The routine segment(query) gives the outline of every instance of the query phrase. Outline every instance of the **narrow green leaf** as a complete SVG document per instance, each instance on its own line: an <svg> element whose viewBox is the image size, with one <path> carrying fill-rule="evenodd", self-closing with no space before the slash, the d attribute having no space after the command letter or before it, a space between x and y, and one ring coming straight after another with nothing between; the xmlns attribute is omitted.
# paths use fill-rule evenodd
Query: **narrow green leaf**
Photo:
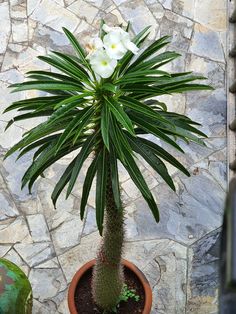
<svg viewBox="0 0 236 314"><path fill-rule="evenodd" d="M175 52L171 51L166 51L146 61L144 61L135 67L127 70L127 73L134 73L137 71L148 69L156 69L169 62L181 56L181 55Z"/></svg>
<svg viewBox="0 0 236 314"><path fill-rule="evenodd" d="M175 191L175 186L171 177L169 174L165 165L155 154L154 155L151 149L150 149L135 138L133 138L129 137L129 141L134 151L141 155L148 164L159 174L170 187L171 189Z"/></svg>
<svg viewBox="0 0 236 314"><path fill-rule="evenodd" d="M24 107L28 110L30 110L26 108L33 106L33 107L31 108L36 109L42 105L44 105L46 109L54 107L52 106L58 102L59 102L68 97L68 95L64 96L48 96L31 98L14 102L9 106L5 109L3 113L9 112L9 111L17 109Z"/></svg>
<svg viewBox="0 0 236 314"><path fill-rule="evenodd" d="M158 121L161 121L168 124L170 123L167 119L163 119L163 117L156 111L155 111L150 107L145 104L130 97L126 96L123 96L119 98L120 102L125 106L139 113L143 114L143 116L149 117L151 118L158 119Z"/></svg>
<svg viewBox="0 0 236 314"><path fill-rule="evenodd" d="M78 126L77 126L75 135L73 139L73 143L75 143L79 137L80 137L82 133L84 128L89 125L90 121L91 123L91 118L93 117L95 110L95 109L92 105L87 112L81 117L81 121L80 121Z"/></svg>
<svg viewBox="0 0 236 314"><path fill-rule="evenodd" d="M61 135L56 144L56 153L61 147L68 139L72 134L73 136L73 143L74 145L76 141L80 135L84 127L87 123L94 111L95 110L91 107L88 107L79 112L77 114L68 125L65 129L63 133Z"/></svg>
<svg viewBox="0 0 236 314"><path fill-rule="evenodd" d="M127 129L127 130L130 134L135 135L135 134L132 122L128 116L118 102L111 98L105 98L108 105L115 118L121 123L123 127Z"/></svg>
<svg viewBox="0 0 236 314"><path fill-rule="evenodd" d="M82 221L84 217L85 210L87 203L93 180L97 170L98 159L98 155L97 154L94 158L87 171L83 185L82 198L81 197L80 211L80 215Z"/></svg>
<svg viewBox="0 0 236 314"><path fill-rule="evenodd" d="M145 28L139 33L134 37L133 41L139 48L141 45L145 40L148 37L149 33L150 32L148 32L151 26L148 26ZM134 55L131 51L128 51L125 55L119 62L120 65L119 72L120 73L126 72L125 71L128 66Z"/></svg>
<svg viewBox="0 0 236 314"><path fill-rule="evenodd" d="M84 61L84 60L86 56L86 54L84 50L75 37L69 30L64 27L63 26L63 30L67 37L71 43L75 50L83 61Z"/></svg>
<svg viewBox="0 0 236 314"><path fill-rule="evenodd" d="M66 198L68 198L73 188L80 171L85 160L91 152L95 143L96 134L94 134L87 138L87 139L84 143L76 159L76 160L72 173L69 184L67 189Z"/></svg>
<svg viewBox="0 0 236 314"><path fill-rule="evenodd" d="M97 172L96 193L96 219L98 228L100 235L102 235L103 227L104 214L104 210L106 205L106 197L107 177L107 155L105 146L104 146L99 157L97 168Z"/></svg>
<svg viewBox="0 0 236 314"><path fill-rule="evenodd" d="M122 207L120 195L119 178L117 160L117 158L114 147L115 146L111 145L111 149L109 154L110 162L111 179L112 183L112 187L115 203L118 210L122 210Z"/></svg>
<svg viewBox="0 0 236 314"><path fill-rule="evenodd" d="M31 112L24 114L19 115L10 120L7 124L5 128L5 131L14 123L18 121L24 120L25 119L29 119L44 116L49 116L51 115L53 111L51 110L44 110L46 111L35 112Z"/></svg>
<svg viewBox="0 0 236 314"><path fill-rule="evenodd" d="M54 72L40 71L30 71L25 74L27 74L27 78L33 78L38 79L38 77L45 78L43 79L47 79L51 78L56 79L60 81L65 81L69 82L76 83L82 86L81 81L78 76L78 78L76 79L73 77Z"/></svg>
<svg viewBox="0 0 236 314"><path fill-rule="evenodd" d="M202 84L184 84L181 86L179 86L166 88L164 89L170 93L179 93L191 91L200 90L215 90L211 86Z"/></svg>
<svg viewBox="0 0 236 314"><path fill-rule="evenodd" d="M61 134L55 134L50 136L49 136L42 139L38 141L36 141L31 144L27 146L23 149L21 151L17 157L17 160L30 151L35 149L37 147L45 144L46 142L49 145L53 140L57 139L60 135Z"/></svg>
<svg viewBox="0 0 236 314"><path fill-rule="evenodd" d="M55 186L51 196L52 201L54 205L55 208L57 200L61 193L64 188L69 181L76 162L77 156L76 156L67 167L62 176L61 176L59 180Z"/></svg>
<svg viewBox="0 0 236 314"><path fill-rule="evenodd" d="M47 81L46 80L44 81L31 81L18 84L13 84L9 87L13 87L14 88L11 92L11 93L16 92L28 90L40 90L45 91L56 90L71 91L75 91L82 92L82 90L81 86L74 83L68 83L64 82L52 81L51 80Z"/></svg>
<svg viewBox="0 0 236 314"><path fill-rule="evenodd" d="M125 163L124 165L134 183L140 191L144 198L148 204L153 214L156 221L158 222L159 220L159 212L155 201L140 171L133 158L129 153L130 152L126 152L125 155Z"/></svg>
<svg viewBox="0 0 236 314"><path fill-rule="evenodd" d="M158 51L169 43L169 41L166 41L171 37L167 36L165 36L159 39L154 42L142 52L136 60L130 65L129 69L131 69L137 67L141 62L149 57Z"/></svg>
<svg viewBox="0 0 236 314"><path fill-rule="evenodd" d="M103 141L108 150L109 150L109 134L110 116L110 111L108 106L106 102L105 102L102 107L101 116L101 130Z"/></svg>
<svg viewBox="0 0 236 314"><path fill-rule="evenodd" d="M63 61L58 58L54 56L39 56L38 59L45 62L65 73L76 79L77 81L80 76L80 71L78 71L78 68L72 65L65 64Z"/></svg>
<svg viewBox="0 0 236 314"><path fill-rule="evenodd" d="M153 125L144 119L141 118L141 116L130 113L133 119L136 123L138 125L143 129L149 133L150 133L156 136L162 140L166 142L174 147L178 150L182 152L184 152L178 144L169 137L156 126Z"/></svg>
<svg viewBox="0 0 236 314"><path fill-rule="evenodd" d="M190 174L186 168L175 158L173 156L160 146L144 138L137 137L136 140L138 143L140 140L140 145L142 144L146 146L150 149L157 155L161 158L165 160L171 164L185 174L185 175L190 176Z"/></svg>

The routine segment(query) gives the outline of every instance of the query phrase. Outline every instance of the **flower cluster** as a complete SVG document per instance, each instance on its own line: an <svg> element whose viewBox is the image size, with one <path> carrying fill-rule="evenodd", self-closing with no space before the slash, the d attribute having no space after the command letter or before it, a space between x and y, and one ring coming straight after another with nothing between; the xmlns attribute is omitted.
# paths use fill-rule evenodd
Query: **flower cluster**
<svg viewBox="0 0 236 314"><path fill-rule="evenodd" d="M132 53L137 54L139 48L131 41L129 33L125 31L119 27L110 27L104 23L103 29L106 34L102 39L99 37L94 38L89 46L90 52L87 57L90 61L91 66L95 73L103 78L107 78L112 75L117 65L117 60L121 59L129 49Z"/></svg>

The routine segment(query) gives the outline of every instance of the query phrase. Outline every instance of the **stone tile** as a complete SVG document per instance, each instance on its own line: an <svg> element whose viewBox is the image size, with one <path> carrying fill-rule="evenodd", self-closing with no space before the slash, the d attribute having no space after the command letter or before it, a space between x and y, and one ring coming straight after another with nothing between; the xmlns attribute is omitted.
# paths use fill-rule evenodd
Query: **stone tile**
<svg viewBox="0 0 236 314"><path fill-rule="evenodd" d="M159 2L162 4L165 9L171 10L172 6L172 1L174 0L160 0Z"/></svg>
<svg viewBox="0 0 236 314"><path fill-rule="evenodd" d="M147 26L148 26L152 25L151 30L149 37L150 41L154 39L156 34L157 28L156 22L151 12L142 0L136 0L138 1L131 0L133 1L129 1L122 3L119 7L119 9L124 19L131 22L132 26L132 28L136 34L142 30Z"/></svg>
<svg viewBox="0 0 236 314"><path fill-rule="evenodd" d="M119 10L115 8L113 11L112 9L110 13L116 16L118 21L119 26L121 23L123 27L126 27L127 26L127 22L122 16Z"/></svg>
<svg viewBox="0 0 236 314"><path fill-rule="evenodd" d="M200 56L205 57L212 60L223 62L225 61L221 43L219 35L215 32L208 28L202 25L198 24L196 24L194 28L194 32L190 47L190 52ZM211 43L211 45L208 44Z"/></svg>
<svg viewBox="0 0 236 314"><path fill-rule="evenodd" d="M59 314L70 314L70 312L68 306L67 294L67 290L66 290L60 294L62 294L62 296L60 296L60 301L59 303L56 299L58 306L58 310Z"/></svg>
<svg viewBox="0 0 236 314"><path fill-rule="evenodd" d="M8 41L10 34L11 29L10 22L9 10L9 6L7 2L3 2L1 3L0 4L0 27L1 31L0 36L0 54L5 53L7 47Z"/></svg>
<svg viewBox="0 0 236 314"><path fill-rule="evenodd" d="M35 268L46 269L50 269L59 268L59 265L57 257L53 258L44 262L41 263L33 267Z"/></svg>
<svg viewBox="0 0 236 314"><path fill-rule="evenodd" d="M163 95L156 97L160 102L164 102L167 105L168 111L175 112L180 114L184 114L185 112L186 103L186 99L185 95L181 94L176 94L174 95Z"/></svg>
<svg viewBox="0 0 236 314"><path fill-rule="evenodd" d="M80 44L86 47L86 44L91 40L91 36L98 33L98 29L99 29L97 24L96 23L96 16L92 25L94 26L89 25L85 20L82 20L81 22L74 33L77 39L79 40ZM96 27L96 29L93 28Z"/></svg>
<svg viewBox="0 0 236 314"><path fill-rule="evenodd" d="M51 228L52 230L53 218L55 214L57 218L58 212L63 213L63 212L67 213L71 213L74 210L78 212L79 207L78 204L78 200L71 196L66 200L65 197L65 193L62 193L60 197L59 197L55 209L52 202L51 197L52 192L55 185L55 184L48 181L44 179L40 181L38 186L37 191L44 216L45 216L50 230Z"/></svg>
<svg viewBox="0 0 236 314"><path fill-rule="evenodd" d="M100 239L98 233L93 233L90 235L85 237L81 240L81 244L77 246L58 256L59 261L65 275L67 282L69 283L72 279L76 271L81 267L87 262L92 259L96 258L96 252L97 252Z"/></svg>
<svg viewBox="0 0 236 314"><path fill-rule="evenodd" d="M206 59L205 58L194 55L189 55L187 56L186 69L188 71L192 71L196 74L200 75L204 74L204 76L208 78L207 79L204 83L204 84L208 84L215 88L222 87L226 86L225 85L225 71L224 66L220 63Z"/></svg>
<svg viewBox="0 0 236 314"><path fill-rule="evenodd" d="M29 0L31 1L27 1L27 15L30 16L40 3L42 1L40 0Z"/></svg>
<svg viewBox="0 0 236 314"><path fill-rule="evenodd" d="M19 5L11 5L10 10L10 15L12 19L20 20L25 19L27 18L26 9L27 8L23 5L21 4Z"/></svg>
<svg viewBox="0 0 236 314"><path fill-rule="evenodd" d="M24 132L23 131L21 128L15 125L13 125L8 129L5 132L5 128L7 124L6 122L0 121L0 145L4 150L8 149L17 143L21 139Z"/></svg>
<svg viewBox="0 0 236 314"><path fill-rule="evenodd" d="M75 2L77 0L64 0L66 5L67 6L68 6Z"/></svg>
<svg viewBox="0 0 236 314"><path fill-rule="evenodd" d="M18 53L8 50L5 56L2 67L2 71L6 71L13 68L17 68L21 73L25 73L30 70L39 70L49 69L49 66L45 63L36 58L39 54L38 50L33 49L30 47L26 47L22 52Z"/></svg>
<svg viewBox="0 0 236 314"><path fill-rule="evenodd" d="M180 15L188 18L193 19L194 15L194 0L160 0L159 2L161 3L164 8L172 11Z"/></svg>
<svg viewBox="0 0 236 314"><path fill-rule="evenodd" d="M3 257L6 259L14 263L15 264L28 276L29 272L29 267L22 259L14 249L12 249Z"/></svg>
<svg viewBox="0 0 236 314"><path fill-rule="evenodd" d="M187 255L187 248L173 241L163 239L158 241L145 241L126 243L124 250L124 257L137 265L144 273L151 284L153 291L153 302L152 313L163 313L161 314L170 313L176 313L181 314L185 311L186 291Z"/></svg>
<svg viewBox="0 0 236 314"><path fill-rule="evenodd" d="M7 220L0 223L0 234L1 244L5 244L16 243L20 242L31 243L32 241L24 218L22 217L17 217L14 221L14 219Z"/></svg>
<svg viewBox="0 0 236 314"><path fill-rule="evenodd" d="M14 83L18 83L22 81L24 79L24 75L23 74L19 72L19 70L15 69L10 69L6 71L2 71L0 74L0 81L9 84ZM19 96L21 94L18 94L18 98ZM5 88L3 87L1 86L1 88ZM10 46L11 48L11 43Z"/></svg>
<svg viewBox="0 0 236 314"><path fill-rule="evenodd" d="M154 16L157 20L158 22L160 21L161 23L161 20L165 13L165 11L163 7L160 3L158 3L155 1L149 1L151 2L150 5L150 10Z"/></svg>
<svg viewBox="0 0 236 314"><path fill-rule="evenodd" d="M2 188L0 188L0 221L3 220L10 218L17 217L19 214L19 212L16 207L14 202L11 197L8 191Z"/></svg>
<svg viewBox="0 0 236 314"><path fill-rule="evenodd" d="M46 26L46 25L39 24L34 28L34 33L32 37L32 42L33 40L34 44L42 45L47 48L53 50L62 50L63 48L63 52L73 53L73 50L69 43L67 38L64 33L60 32Z"/></svg>
<svg viewBox="0 0 236 314"><path fill-rule="evenodd" d="M1 258L4 257L7 252L11 249L11 245L2 245L1 243L0 248L0 256Z"/></svg>
<svg viewBox="0 0 236 314"><path fill-rule="evenodd" d="M36 299L33 299L33 303L32 314L58 314L57 310L56 312L56 308L55 304L52 304L52 302L49 303L45 302L40 302Z"/></svg>
<svg viewBox="0 0 236 314"><path fill-rule="evenodd" d="M123 3L127 2L127 0L113 0L116 5L118 6Z"/></svg>
<svg viewBox="0 0 236 314"><path fill-rule="evenodd" d="M92 24L95 17L98 12L98 9L82 0L78 0L72 4L69 7L68 5L68 10L69 10L79 17L79 18L83 19L90 24Z"/></svg>
<svg viewBox="0 0 236 314"><path fill-rule="evenodd" d="M210 159L203 160L193 166L193 172L199 172L199 169L206 169L214 178L222 188L226 191L227 189L227 169L226 158L225 156L225 160L221 161L209 160Z"/></svg>
<svg viewBox="0 0 236 314"><path fill-rule="evenodd" d="M73 32L76 28L77 27L79 22L76 16L71 12L62 7L56 3L57 2L46 0L42 0L39 4L35 9L31 15L31 19L33 19L54 29L60 32L62 31L62 27L65 27L69 29ZM52 14L53 11L53 16Z"/></svg>
<svg viewBox="0 0 236 314"><path fill-rule="evenodd" d="M32 244L18 243L20 244L15 244L14 248L22 258L30 267L33 267L45 261L54 257L54 253L52 245L49 243L30 243Z"/></svg>
<svg viewBox="0 0 236 314"><path fill-rule="evenodd" d="M170 36L171 44L172 49L176 50L177 49L181 51L188 51L188 50L190 43L190 39L192 34L193 28L193 22L190 20L186 18L180 16L170 11L166 11L165 15L162 20L160 24L160 35L163 36L169 35Z"/></svg>
<svg viewBox="0 0 236 314"><path fill-rule="evenodd" d="M189 117L198 122L202 124L201 130L208 136L225 136L226 128L226 97L224 88L220 88L213 91L204 91L196 93L187 93L187 108L186 112Z"/></svg>
<svg viewBox="0 0 236 314"><path fill-rule="evenodd" d="M87 207L87 210L86 217L84 225L83 232L82 236L85 236L90 234L96 231L97 231L96 217L96 213L95 209L91 207Z"/></svg>
<svg viewBox="0 0 236 314"><path fill-rule="evenodd" d="M194 15L194 10L195 0L173 0L172 3L172 10L176 13L189 18L192 19L193 19Z"/></svg>
<svg viewBox="0 0 236 314"><path fill-rule="evenodd" d="M12 34L13 42L17 42L16 43L20 42L24 42L28 41L28 25L27 20L20 21L16 20L15 19L12 23Z"/></svg>
<svg viewBox="0 0 236 314"><path fill-rule="evenodd" d="M36 185L32 189L32 193L30 195L27 187L21 190L21 180L26 170L31 164L31 157L29 154L24 156L16 161L16 153L5 160L4 163L0 164L0 168L5 178L6 183L9 190L17 206L17 208L26 214L36 214L41 208L40 204L38 200L38 196L36 194ZM12 171L12 165L14 165L14 171Z"/></svg>
<svg viewBox="0 0 236 314"><path fill-rule="evenodd" d="M217 310L217 306L216 302L217 298L218 278L219 280L218 269L220 240L219 231L214 231L192 245L189 263L189 280L187 306L187 313L213 313Z"/></svg>
<svg viewBox="0 0 236 314"><path fill-rule="evenodd" d="M37 214L35 215L31 215L27 216L27 220L28 222L29 228L32 238L34 242L49 241L50 241L50 236L49 232L44 216L41 214Z"/></svg>
<svg viewBox="0 0 236 314"><path fill-rule="evenodd" d="M191 243L194 239L198 239L221 225L225 199L225 193L222 188L207 171L201 169L198 175L188 178L181 176L175 179L177 189L176 193L171 190L164 184L157 186L153 191L158 203L160 214L160 223L156 223L150 210L145 201L141 198L134 202L133 205L126 208L127 213L125 222L127 227L127 239L130 241L145 239L153 239L168 238L185 243Z"/></svg>
<svg viewBox="0 0 236 314"><path fill-rule="evenodd" d="M72 214L65 211L63 212L58 210L52 218L52 223L51 227L52 227L51 233L53 241L57 254L60 254L72 247L79 244L81 235L82 234L83 224L78 214Z"/></svg>
<svg viewBox="0 0 236 314"><path fill-rule="evenodd" d="M49 304L50 303L50 299L57 295L58 293L66 288L66 283L61 270L59 269L32 269L29 275L29 279L31 283L33 291L33 296L40 302L48 300ZM45 283L42 285L38 285L39 281ZM46 289L44 288L47 287Z"/></svg>
<svg viewBox="0 0 236 314"><path fill-rule="evenodd" d="M195 1L194 14L194 20L200 23L201 24L205 25L209 28L213 29L215 31L221 31L226 30L227 26L226 16L225 12L227 11L227 6L226 2L219 0L205 0L203 3L201 0L197 0Z"/></svg>

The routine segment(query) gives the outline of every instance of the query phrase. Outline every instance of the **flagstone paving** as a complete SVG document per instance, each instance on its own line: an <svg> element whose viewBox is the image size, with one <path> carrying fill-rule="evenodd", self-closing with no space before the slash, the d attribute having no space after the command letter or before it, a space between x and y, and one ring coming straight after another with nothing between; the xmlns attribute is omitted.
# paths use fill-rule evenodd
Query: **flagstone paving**
<svg viewBox="0 0 236 314"><path fill-rule="evenodd" d="M170 110L185 113L203 124L201 128L209 137L206 141L206 147L200 147L195 144L178 143L186 150L185 156L167 147L189 170L192 176L188 179L170 166L168 166L176 185L176 192L171 191L142 159L139 164L160 206L161 222L157 225L144 201L122 167L120 167L120 176L126 215L126 243L123 255L141 268L148 278L153 289L154 300L152 314L217 313L219 237L226 190L226 94L225 81L226 1L218 0L85 0L2 0L0 4L0 100L1 112L14 100L35 96L35 92L29 91L11 95L6 86L23 80L25 71L49 67L36 58L52 50L71 52L71 48L62 32L62 26L69 28L85 44L91 35L97 32L100 19L104 17L108 24L115 25L130 20L132 23L131 32L136 33L146 26L152 25L149 41L167 34L171 36L168 49L180 52L183 56L165 68L171 71L193 71L208 77L208 81L216 89L212 92L199 91L186 95L161 96L161 100L166 102ZM3 130L13 113L8 113L0 116L0 255L16 263L28 275L33 287L34 297L33 314L68 314L67 289L75 271L87 261L95 257L97 246L100 240L96 229L94 203L94 187L89 199L86 219L81 223L78 210L85 167L70 198L65 201L63 194L55 211L50 199L50 194L56 181L71 158L64 158L45 172L45 177L37 182L31 194L25 189L20 190L20 180L31 159L30 155L22 158L15 162L16 154L3 162L3 157L6 150L19 140L24 132L42 120L36 119L16 123L4 134Z"/></svg>

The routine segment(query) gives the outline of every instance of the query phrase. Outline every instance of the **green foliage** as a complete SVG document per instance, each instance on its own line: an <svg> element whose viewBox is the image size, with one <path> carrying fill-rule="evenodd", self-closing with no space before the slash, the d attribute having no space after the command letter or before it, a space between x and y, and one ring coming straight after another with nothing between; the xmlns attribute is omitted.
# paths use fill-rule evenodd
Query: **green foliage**
<svg viewBox="0 0 236 314"><path fill-rule="evenodd" d="M39 117L47 117L47 120L24 134L22 139L7 152L6 157L19 150L19 158L30 151L34 151L34 157L22 180L22 186L28 185L29 190L40 175L50 166L58 160L71 152L76 152L76 156L66 168L56 185L52 194L54 206L63 189L67 186L66 197L72 192L83 165L90 155L94 158L87 172L84 184L81 205L81 218L83 218L86 205L93 179L97 177L96 192L96 216L99 230L102 234L105 203L105 193L108 168L112 174L112 187L117 208L121 210L118 169L118 164L122 163L149 206L156 221L159 221L159 213L156 203L138 166L136 157L141 156L163 179L174 191L175 187L166 167L165 162L169 163L185 174L190 175L183 165L173 156L158 144L146 139L145 135L151 134L156 138L167 143L178 151L183 152L177 141L178 139L203 145L202 138L206 136L197 129L198 124L185 116L168 111L168 105L152 98L158 96L200 90L212 90L209 86L195 82L206 78L189 73L170 73L160 70L161 66L179 57L178 53L171 51L159 52L170 42L167 36L157 39L136 58L130 50L119 62L111 78L98 80L89 63L85 51L73 34L69 30L63 29L75 51L75 55L70 55L58 52L53 52L48 56L42 56L38 58L61 72L35 71L29 71L26 82L11 85L12 92L35 90L46 92L45 96L16 101L4 111L17 110L18 114L8 123L7 128L17 121ZM139 48L144 43L149 31L148 27L134 37L133 41Z"/></svg>
<svg viewBox="0 0 236 314"><path fill-rule="evenodd" d="M137 292L133 289L129 289L127 285L125 284L124 283L122 290L121 294L120 294L118 302L116 306L110 311L109 312L105 310L103 313L103 314L116 313L119 307L121 302L130 302L128 301L133 300L137 302L140 300L140 296L135 293Z"/></svg>

